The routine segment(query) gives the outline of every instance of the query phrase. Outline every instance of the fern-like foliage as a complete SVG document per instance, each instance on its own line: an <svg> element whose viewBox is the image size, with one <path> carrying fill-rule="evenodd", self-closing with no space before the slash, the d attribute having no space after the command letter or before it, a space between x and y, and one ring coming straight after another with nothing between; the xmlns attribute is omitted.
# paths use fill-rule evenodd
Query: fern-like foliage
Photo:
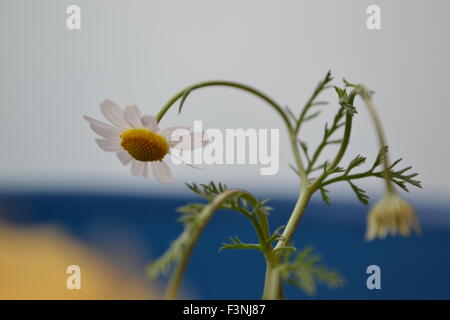
<svg viewBox="0 0 450 320"><path fill-rule="evenodd" d="M322 263L322 258L318 255L314 253L312 247L308 247L295 254L292 250L285 255L285 261L280 268L280 272L283 278L286 282L299 288L309 295L313 295L317 292L317 287L320 283L330 288L337 288L343 286L345 283L344 279L339 272L326 268Z"/></svg>
<svg viewBox="0 0 450 320"><path fill-rule="evenodd" d="M327 101L317 101L318 96L325 90L333 87L329 85L333 79L331 75L331 71L328 71L325 76L323 80L320 81L314 90L312 94L304 106L299 116L296 116L290 108L286 107L285 109L291 120L291 122L295 132L298 133L302 124L306 122L316 118L321 114L321 110L312 110L317 106L321 106L329 104Z"/></svg>
<svg viewBox="0 0 450 320"><path fill-rule="evenodd" d="M422 188L421 182L414 178L419 174L415 173L408 173L413 168L409 166L399 169L396 168L402 159L395 160L386 170L382 166L389 151L388 147L386 146L381 148L369 169L358 173L354 173L353 170L366 163L366 158L358 154L347 166L346 169L338 167L326 175L327 179L320 184L319 188L323 199L326 203L330 203L330 199L326 191L325 186L334 183L342 181L347 181L359 201L367 205L370 197L367 195L366 191L356 185L354 181L363 178L374 177L388 179L404 190L408 192L408 185L410 185L418 188ZM341 175L330 177L332 174L336 174L338 173L342 173Z"/></svg>
<svg viewBox="0 0 450 320"><path fill-rule="evenodd" d="M147 268L147 275L152 280L160 276L165 276L169 274L174 266L180 262L185 251L188 247L197 228L201 227L201 218L200 214L206 206L206 204L196 203L191 203L177 209L182 215L180 219L184 226L184 230L170 245L166 252L158 259Z"/></svg>
<svg viewBox="0 0 450 320"><path fill-rule="evenodd" d="M241 195L237 195L229 198L221 204L223 209L228 209L237 211L247 216L252 215L256 212L267 214L273 209L265 204L270 200L268 199L258 201L251 207L247 200L240 196ZM221 193L225 192L228 188L226 184L210 182L209 184L202 184L198 185L195 183L189 184L185 184L189 189L199 196L205 199L209 202L211 202Z"/></svg>
<svg viewBox="0 0 450 320"><path fill-rule="evenodd" d="M243 243L236 235L233 239L233 237L230 237L230 243L223 243L222 247L219 249L220 251L228 249L252 249L261 250L261 245L259 244L255 244Z"/></svg>
<svg viewBox="0 0 450 320"><path fill-rule="evenodd" d="M179 263L189 246L196 241L195 237L199 234L209 220L210 216L205 214L205 210L209 204L229 189L225 184L211 182L207 184L187 184L187 187L196 194L206 200L208 203L189 203L177 209L181 216L178 220L183 223L184 229L177 239L172 242L168 250L157 260L148 267L148 275L151 280L161 275L167 275L175 265ZM259 225L261 223L257 216L261 215L267 215L272 208L266 206L267 200L260 201L254 198L254 203L250 204L242 195L238 194L237 195L228 197L221 204L219 209L227 209L236 211L244 215L261 228L268 227ZM220 249L260 249L260 244L248 244L244 243L237 237L231 239L230 244L224 243Z"/></svg>

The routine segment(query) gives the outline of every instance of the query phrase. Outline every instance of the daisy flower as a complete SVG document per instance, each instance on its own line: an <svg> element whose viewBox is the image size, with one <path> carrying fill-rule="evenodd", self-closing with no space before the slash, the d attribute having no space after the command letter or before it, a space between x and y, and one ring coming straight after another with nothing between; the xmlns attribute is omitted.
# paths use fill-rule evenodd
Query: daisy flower
<svg viewBox="0 0 450 320"><path fill-rule="evenodd" d="M128 106L124 109L115 103L109 100L105 100L100 106L102 112L105 117L111 124L102 122L87 116L83 116L89 123L91 129L103 138L96 138L97 145L106 152L114 152L123 165L127 165L131 162L131 173L135 176L139 176L148 177L150 169L154 175L161 183L168 183L173 181L172 171L164 160L169 153L171 148L176 148L184 150L200 148L204 146L208 141L206 135L202 132L198 133L190 132L186 126L169 127L164 129L159 129L156 117L148 115L141 115L139 108L135 105Z"/></svg>
<svg viewBox="0 0 450 320"><path fill-rule="evenodd" d="M420 233L420 227L417 216L413 208L395 192L388 192L373 208L368 215L366 239L370 241L376 238L384 239L389 234L393 236L398 233L403 236L409 236L412 228L416 233Z"/></svg>

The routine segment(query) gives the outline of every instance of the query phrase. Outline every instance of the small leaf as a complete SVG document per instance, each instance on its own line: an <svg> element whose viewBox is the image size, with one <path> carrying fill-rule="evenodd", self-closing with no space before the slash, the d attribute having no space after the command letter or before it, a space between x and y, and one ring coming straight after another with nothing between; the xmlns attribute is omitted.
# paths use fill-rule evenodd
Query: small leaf
<svg viewBox="0 0 450 320"><path fill-rule="evenodd" d="M182 110L182 108L187 98L191 92L192 90L192 88L187 88L189 89L186 89L180 101L178 112L180 114Z"/></svg>
<svg viewBox="0 0 450 320"><path fill-rule="evenodd" d="M389 167L389 169L393 169L396 165L402 161L402 158L400 158L398 159L392 163Z"/></svg>
<svg viewBox="0 0 450 320"><path fill-rule="evenodd" d="M320 256L313 253L313 249L311 247L307 247L301 251L300 250L294 258L292 255L292 251L289 251L290 255L286 257L285 261L280 268L283 279L290 284L298 287L304 291L307 295L313 295L316 293L318 284L323 284L331 288L337 288L343 285L345 281L343 278L337 271L328 269L322 265L322 260Z"/></svg>
<svg viewBox="0 0 450 320"><path fill-rule="evenodd" d="M297 116L295 116L292 110L287 106L286 105L285 110L286 112L294 123L296 123L298 121Z"/></svg>
<svg viewBox="0 0 450 320"><path fill-rule="evenodd" d="M300 140L299 141L299 142L303 151L307 154L308 152L308 147L307 143Z"/></svg>
<svg viewBox="0 0 450 320"><path fill-rule="evenodd" d="M353 169L363 164L366 160L366 158L360 155L357 155L349 164L345 172L345 176L346 175Z"/></svg>
<svg viewBox="0 0 450 320"><path fill-rule="evenodd" d="M381 147L374 162L372 166L372 170L373 170L377 167L383 163L384 159L387 154L389 150L388 146L385 146ZM401 159L396 162L397 164Z"/></svg>
<svg viewBox="0 0 450 320"><path fill-rule="evenodd" d="M303 151L308 162L309 164L311 160L308 152L308 147L307 143L302 141L300 139L298 140Z"/></svg>
<svg viewBox="0 0 450 320"><path fill-rule="evenodd" d="M333 140L327 141L327 144L341 144L343 140L341 139L335 139L337 140Z"/></svg>
<svg viewBox="0 0 450 320"><path fill-rule="evenodd" d="M295 168L296 167L291 164L289 164L289 166L299 177L300 175L299 171Z"/></svg>
<svg viewBox="0 0 450 320"><path fill-rule="evenodd" d="M314 112L314 113L307 116L303 119L303 122L305 122L313 119L317 117L321 114L321 111L316 111L318 112Z"/></svg>
<svg viewBox="0 0 450 320"><path fill-rule="evenodd" d="M311 103L311 106L318 106L331 104L327 101L319 101Z"/></svg>
<svg viewBox="0 0 450 320"><path fill-rule="evenodd" d="M338 166L328 171L328 175L332 174L345 172L345 171L342 167Z"/></svg>
<svg viewBox="0 0 450 320"><path fill-rule="evenodd" d="M271 236L267 239L266 244L272 244L273 242L281 240L282 236L281 231L282 230L286 227L283 225L275 229Z"/></svg>
<svg viewBox="0 0 450 320"><path fill-rule="evenodd" d="M353 116L353 115L357 114L357 110L356 107L348 103L344 103L340 104L344 107L345 107L346 111Z"/></svg>
<svg viewBox="0 0 450 320"><path fill-rule="evenodd" d="M252 249L261 250L261 248L260 244L255 244L243 243L236 235L235 238L231 237L230 238L230 243L223 243L222 247L218 250L220 251L230 249Z"/></svg>
<svg viewBox="0 0 450 320"><path fill-rule="evenodd" d="M340 99L346 98L347 96L346 90L341 88L337 86L334 86L334 88Z"/></svg>
<svg viewBox="0 0 450 320"><path fill-rule="evenodd" d="M357 86L354 84L349 83L344 77L343 81L346 87L353 87L353 88Z"/></svg>
<svg viewBox="0 0 450 320"><path fill-rule="evenodd" d="M369 197L366 193L366 191L360 188L354 184L349 180L348 181L352 189L355 193L360 202L361 202L366 205L368 205L369 201Z"/></svg>
<svg viewBox="0 0 450 320"><path fill-rule="evenodd" d="M329 195L328 196L329 190L323 187L321 187L320 190L321 195L323 200L326 204L331 205L331 201Z"/></svg>
<svg viewBox="0 0 450 320"><path fill-rule="evenodd" d="M290 251L294 252L298 250L297 249L295 246L286 246L282 247L274 249L274 252L285 251Z"/></svg>

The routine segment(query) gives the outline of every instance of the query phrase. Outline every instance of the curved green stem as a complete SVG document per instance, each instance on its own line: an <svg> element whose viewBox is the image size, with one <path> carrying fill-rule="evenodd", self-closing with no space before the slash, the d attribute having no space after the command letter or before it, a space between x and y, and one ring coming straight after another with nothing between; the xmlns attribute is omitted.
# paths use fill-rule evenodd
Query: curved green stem
<svg viewBox="0 0 450 320"><path fill-rule="evenodd" d="M291 137L291 142L298 171L301 177L303 182L307 182L307 176L299 153L296 138L294 143L292 138L294 130L288 117L281 106L271 98L262 92L254 88L244 84L236 82L220 80L215 80L211 81L201 82L185 88L173 96L160 110L156 117L158 123L178 99L183 99L194 90L206 87L217 86L222 86L236 88L252 94L258 97L270 105L281 117L286 126Z"/></svg>
<svg viewBox="0 0 450 320"><path fill-rule="evenodd" d="M180 91L176 94L163 106L159 112L156 117L157 121L159 122L165 114L177 100L190 93L194 90L206 87L215 86L220 86L231 87L243 90L253 94L257 96L265 101L273 107L280 115L288 128L292 130L292 127L288 117L278 103L260 91L256 89L241 83L229 81L217 80L207 81L198 83L190 86Z"/></svg>

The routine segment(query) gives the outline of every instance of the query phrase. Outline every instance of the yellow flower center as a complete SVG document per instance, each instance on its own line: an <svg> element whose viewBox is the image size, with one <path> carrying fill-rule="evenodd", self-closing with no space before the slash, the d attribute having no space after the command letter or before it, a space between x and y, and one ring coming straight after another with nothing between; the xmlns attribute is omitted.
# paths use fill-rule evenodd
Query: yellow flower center
<svg viewBox="0 0 450 320"><path fill-rule="evenodd" d="M136 160L145 162L154 161L161 161L169 151L169 145L167 142L166 138L147 129L135 128L124 131L120 136L121 140L121 146Z"/></svg>

